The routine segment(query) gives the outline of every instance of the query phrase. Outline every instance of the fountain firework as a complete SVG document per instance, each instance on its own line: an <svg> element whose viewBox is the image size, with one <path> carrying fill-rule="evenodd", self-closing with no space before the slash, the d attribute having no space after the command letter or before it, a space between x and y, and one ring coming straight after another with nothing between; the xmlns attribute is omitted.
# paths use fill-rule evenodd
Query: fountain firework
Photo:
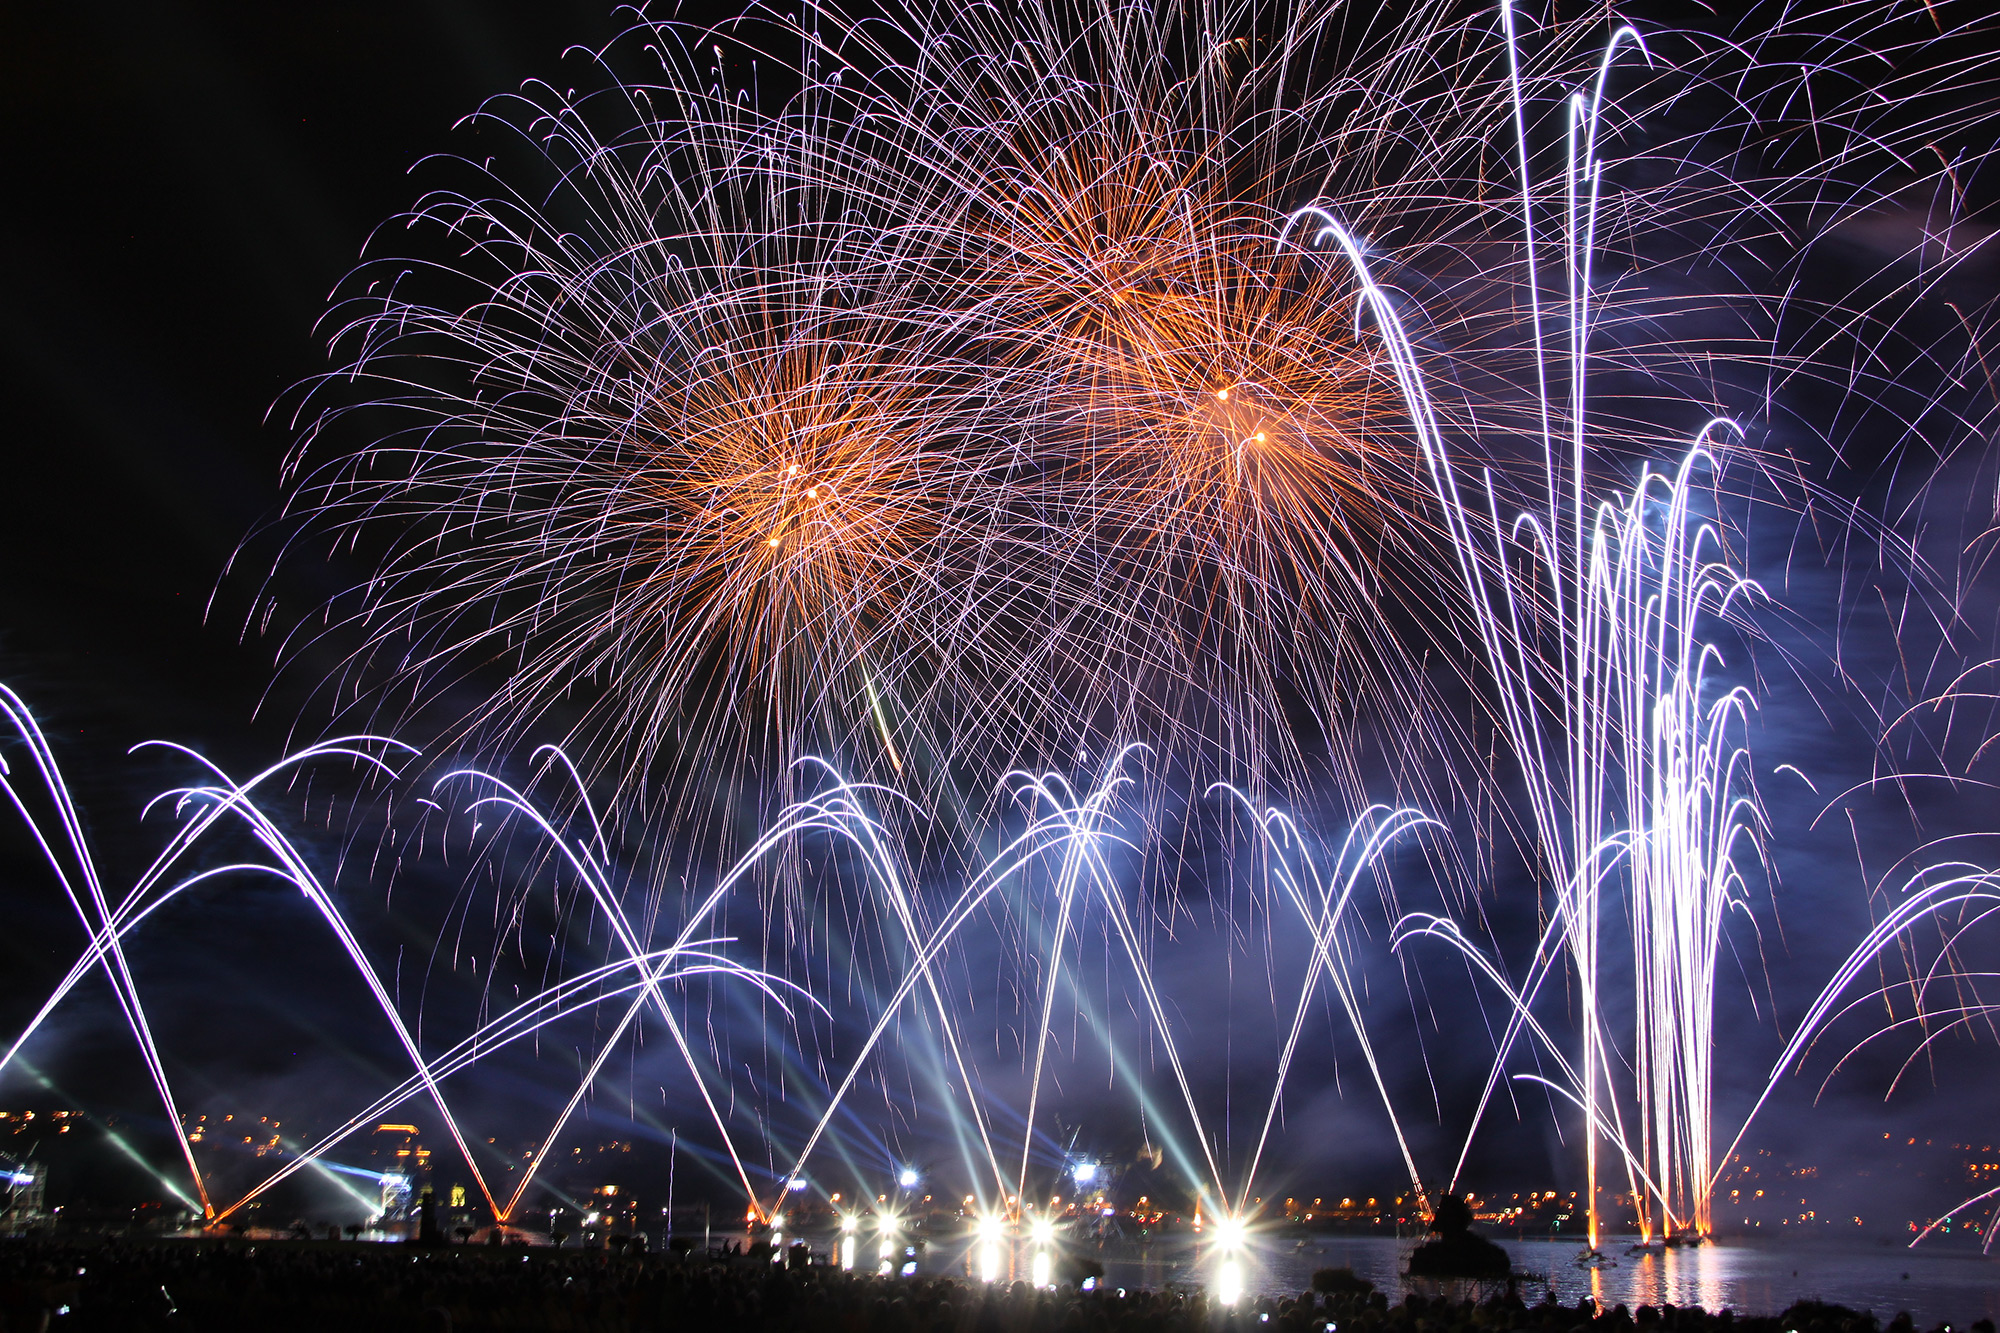
<svg viewBox="0 0 2000 1333"><path fill-rule="evenodd" d="M157 743L187 756L209 772L210 782L165 793L153 803L168 802L182 820L157 856L116 901L107 894L79 812L46 738L19 697L0 685L0 713L25 745L49 815L37 818L33 786L24 786L0 760L0 788L26 825L90 939L82 954L0 1058L2 1074L65 998L95 970L105 971L171 1124L206 1218L217 1221L240 1203L218 1213L203 1179L125 952L125 939L149 917L183 893L216 879L244 875L276 877L298 889L333 934L416 1070L399 1101L421 1094L432 1100L495 1214L505 1219L519 1194L504 1208L495 1197L441 1089L440 1078L481 1054L481 1044L502 1044L595 999L579 999L587 989L615 981L658 1001L663 981L714 972L773 986L781 983L721 958L688 931L668 950L641 953L537 997L438 1062L429 1061L348 921L307 861L255 802L258 792L304 765L342 758L390 773L387 756L410 750L392 741L364 736L341 738L310 747L239 783L186 747ZM262 862L234 862L192 871L182 869L192 852L226 822L241 822L267 854ZM631 983L621 974L635 969L641 980Z"/></svg>
<svg viewBox="0 0 2000 1333"><path fill-rule="evenodd" d="M426 1052L349 919L303 856L256 803L259 793L301 766L344 760L393 780L390 760L411 752L381 738L355 737L314 747L239 783L184 749L214 780L162 796L182 815L165 848L120 900L74 893L75 868L93 865L69 791L37 726L15 695L4 695L9 718L33 752L54 819L42 818L9 772L0 777L90 934L85 950L0 1060L1 1075L88 975L104 970L145 1057L210 1223L220 1223L416 1098L431 1101L497 1219L515 1218L555 1145L616 1052L633 1053L643 1014L667 1032L756 1216L772 1216L848 1109L848 1096L882 1060L885 1041L909 1046L932 1024L941 1040L920 1058L943 1092L983 1214L1040 1190L1031 1170L1059 996L1096 1028L1137 1103L1159 1106L1137 1061L1119 1050L1106 1014L1091 1012L1081 973L1086 932L1094 926L1122 953L1122 971L1162 1052L1192 1140L1175 1149L1210 1217L1245 1216L1307 1020L1329 990L1338 1000L1394 1125L1394 1113L1356 993L1351 908L1357 889L1379 871L1385 853L1428 821L1410 810L1367 810L1323 874L1307 837L1281 812L1254 810L1239 793L1224 793L1254 818L1261 853L1305 936L1295 1005L1287 1015L1275 1007L1270 1102L1247 1157L1234 1164L1220 1156L1171 1013L1186 1004L1155 978L1148 926L1110 851L1146 836L1120 823L1118 795L1133 783L1121 754L1094 788L1079 793L1056 775L1017 774L1012 784L1029 819L939 913L910 890L901 854L869 806L889 794L857 787L822 767L820 788L759 836L744 858L693 899L663 947L659 921L635 912L599 825L576 834L555 824L525 792L482 770L457 770L436 781L435 793L459 792L461 821L486 856L528 829L582 890L593 917L605 925L603 957L480 1020L467 1035ZM299 889L333 935L395 1033L412 1073L308 1144L235 1201L211 1201L125 955L143 924L186 892L225 876L273 876ZM870 977L865 1028L766 1197L752 1180L716 1086L731 1079L697 1048L713 1046L713 1031L694 1041L667 995L700 980L741 980L776 1006L776 1023L802 1027L807 1009L831 1022L834 1012L795 982L729 959L730 938L713 933L736 900L739 914L758 900L744 891L761 861L815 834L856 856L901 966ZM601 1025L596 1048L507 1191L499 1189L444 1086L484 1061L589 1014ZM967 935L993 932L1045 977L1025 1105L1007 1116L1022 1123L1018 1170L1009 1170L994 1136L991 1073L973 1066L962 1037ZM231 822L247 827L267 858L186 870L196 850ZM522 948L524 885L503 888L495 950ZM827 944L850 958L867 943L858 936ZM544 754L558 773L575 774L561 754ZM766 956L784 923L765 924ZM73 837L66 847L45 832L49 824ZM810 974L810 957L791 964Z"/></svg>
<svg viewBox="0 0 2000 1333"><path fill-rule="evenodd" d="M1697 449L1672 477L1644 477L1628 501L1601 506L1581 547L1582 581L1566 648L1580 660L1551 687L1537 648L1512 616L1496 617L1487 643L1517 692L1517 751L1568 804L1551 804L1542 848L1558 885L1550 921L1518 982L1510 981L1448 920L1423 913L1405 919L1403 937L1441 937L1469 955L1506 993L1513 1013L1455 1170L1463 1171L1476 1129L1519 1034L1535 1034L1565 1076L1562 1092L1583 1109L1589 1138L1606 1137L1620 1149L1643 1236L1651 1235L1653 1200L1667 1229L1708 1233L1713 1184L1714 981L1724 926L1732 910L1747 911L1737 854L1746 841L1762 858L1762 819L1740 733L1755 700L1744 687L1713 688L1707 678L1724 663L1701 629L1706 618L1719 623L1755 588L1721 561L1715 528L1692 517L1693 475L1706 456ZM1632 1101L1637 1123L1627 1132L1597 982L1605 906L1622 888L1632 943ZM1571 1063L1532 1015L1533 1005L1565 953L1579 976L1583 1061ZM1509 580L1488 591L1507 609L1537 592ZM1530 562L1528 579L1550 579L1557 571ZM1549 714L1576 732L1539 730ZM1531 537L1538 552L1556 548Z"/></svg>

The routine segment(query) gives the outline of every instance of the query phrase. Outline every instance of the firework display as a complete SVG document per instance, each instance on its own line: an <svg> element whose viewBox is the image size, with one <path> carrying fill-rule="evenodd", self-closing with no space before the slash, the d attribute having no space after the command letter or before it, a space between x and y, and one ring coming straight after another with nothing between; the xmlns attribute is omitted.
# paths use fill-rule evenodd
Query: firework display
<svg viewBox="0 0 2000 1333"><path fill-rule="evenodd" d="M3 1078L74 990L101 974L137 1044L205 1222L219 1224L412 1104L435 1113L496 1222L526 1216L589 1100L642 1066L698 1103L717 1174L761 1224L925 1115L978 1217L1022 1223L1070 1163L1050 1127L1087 1049L1208 1220L1236 1234L1259 1215L1302 1051L1353 1051L1415 1201L1458 1190L1494 1106L1530 1083L1580 1132L1589 1255L1605 1235L1599 1176L1620 1176L1643 1243L1712 1233L1718 1181L1751 1120L1840 1020L1886 1003L1873 1043L1916 1029L1924 1046L1991 1017L1967 943L1996 901L1990 872L1956 863L1918 873L1822 987L1733 1130L1718 1129L1718 977L1784 872L1753 751L1773 603L1749 556L1752 497L1814 514L1827 493L1766 422L1807 387L1867 397L1935 273L1886 273L1830 298L1797 290L1816 249L1888 201L1929 193L1955 223L1980 156L1936 147L1985 123L1988 69L1956 11L1775 13L1750 39L1499 4L1363 7L1336 0L1045 0L997 7L894 3L750 11L719 26L652 17L583 62L595 83L497 97L463 127L491 149L383 231L326 318L335 369L295 394L283 565L345 547L374 572L285 636L285 671L340 654L317 702L342 732L240 782L183 746L201 781L158 798L176 827L129 889L109 889L53 748L19 696L0 697L29 768L0 778L89 942L0 1060ZM152 915L191 890L246 877L289 884L330 932L393 1040L399 1080L229 1198L211 1192L131 961ZM1382 1052L1383 981L1443 956L1500 1009L1423 1057L1485 1071L1452 1163L1429 1159ZM459 878L425 977L468 965L478 997L460 1031L438 1038L328 877L430 880L435 859ZM277 812L303 774L342 769L351 822L339 873ZM1266 997L1253 1022L1233 1013L1220 1080L1205 1073L1200 988L1241 968ZM527 1151L478 1141L492 1086L555 1089ZM1236 1138L1246 1067L1255 1128Z"/></svg>
<svg viewBox="0 0 2000 1333"><path fill-rule="evenodd" d="M1583 400L1540 319L1536 235L1577 183L1573 163L1514 192L1494 176L1497 132L1560 142L1537 95L1597 66L1586 22L1516 41L1510 9L1363 22L1342 7L1046 6L877 22L831 9L712 34L664 21L633 34L662 81L497 99L474 118L529 145L518 183L483 164L473 193L440 190L403 221L453 261L371 263L330 318L341 368L306 398L297 503L315 514L305 531L382 547L378 575L343 603L366 644L340 682L423 706L474 663L504 668L492 697L454 722L497 745L554 723L596 777L617 774L627 801L692 752L704 784L763 800L802 751L905 784L983 786L1015 759L1056 758L1143 740L1260 784L1329 771L1357 801L1371 768L1425 771L1405 750L1382 755L1376 718L1434 714L1426 672L1451 669L1472 619L1449 591L1462 536L1438 510L1393 359L1356 324L1362 305L1341 256L1294 243L1286 219L1313 204L1367 242L1430 349L1428 410L1487 461L1534 447L1555 408ZM1590 199L1586 254L1629 243L1657 193L1691 219L1745 207L1750 187L1687 173L1668 187ZM1683 353L1646 332L1647 300L1575 304L1598 357L1668 384ZM1594 409L1590 449L1643 456L1658 439L1627 397ZM797 94L766 108L731 83L754 60L793 68ZM1609 109L1600 77L1589 125Z"/></svg>

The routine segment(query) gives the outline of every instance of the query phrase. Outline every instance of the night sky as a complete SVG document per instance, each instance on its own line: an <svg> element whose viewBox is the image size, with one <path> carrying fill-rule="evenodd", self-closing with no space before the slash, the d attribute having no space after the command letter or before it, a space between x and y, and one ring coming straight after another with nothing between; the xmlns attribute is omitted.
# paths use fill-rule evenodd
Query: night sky
<svg viewBox="0 0 2000 1333"><path fill-rule="evenodd" d="M251 593L227 588L207 612L225 562L247 532L275 515L289 422L265 418L282 391L326 367L315 323L374 228L412 200L411 164L450 145L450 126L489 95L553 67L568 42L600 43L618 30L601 5L390 5L53 7L9 16L7 108L17 128L5 326L9 349L10 566L32 575L10 580L4 638L7 677L65 734L93 734L108 754L153 734L264 751L281 732L253 734L250 719L271 672L268 646L236 646ZM348 574L337 570L297 591L313 601Z"/></svg>
<svg viewBox="0 0 2000 1333"><path fill-rule="evenodd" d="M12 7L0 25L0 122L8 126L0 316L5 401L0 676L39 713L113 871L134 869L159 835L128 836L144 800L187 774L165 758L123 754L152 737L183 742L238 770L269 761L317 722L296 728L312 661L273 682L273 641L243 631L261 588L306 608L366 576L363 569L293 562L267 587L254 541L244 568L223 576L233 551L278 513L291 425L274 402L327 364L315 324L377 225L414 200L413 162L462 147L452 122L532 75L557 80L566 45L602 45L623 27L600 0L455 0L247 5L110 2ZM1809 525L1777 512L1752 517L1751 564L1785 611L1757 665L1768 689L1756 739L1764 773L1789 763L1811 774L1818 797L1784 775L1766 778L1782 881L1756 898L1760 937L1745 929L1722 980L1725 1039L1741 1043L1720 1080L1724 1125L1755 1087L1818 981L1867 926L1867 884L1930 837L1991 827L1991 796L1926 785L1827 803L1877 770L1871 721L1992 652L1992 594L1975 582L1955 594L1963 516L1992 492L1979 440L1901 439L1882 414L1828 418L1824 403L1781 402L1764 438L1816 458L1808 469L1833 495L1885 509L1935 565L1932 606L1957 596L1963 616L1942 648L1897 561L1812 538ZM192 1106L322 1117L353 1099L325 1094L404 1073L354 993L313 984L342 965L295 908L267 897L244 909L218 895L169 924L143 970ZM1889 1041L1839 1074L1817 1108L1812 1097L1834 1062L1830 1047L1783 1091L1750 1142L1860 1164L1887 1134L1982 1140L2000 1078L1995 1042L1944 1041L1886 1104L1882 1093L1914 1041ZM1436 987L1383 1021L1393 1035L1428 1025L1427 1063L1395 1035L1386 1039L1427 1170L1449 1156L1490 1047L1463 978L1443 967ZM76 1105L136 1122L156 1161L169 1154L129 1039L104 994L85 995L30 1052L56 1088L8 1074L0 1104ZM1397 1172L1375 1102L1350 1062L1315 1064L1292 1106L1291 1177L1307 1185L1393 1187ZM0 1031L13 1032L75 955L78 930L12 828L0 842ZM1522 1097L1519 1122L1506 1110L1473 1174L1500 1187L1581 1176L1543 1101ZM693 1106L662 1091L643 1118L595 1105L577 1144L624 1136L649 1147L700 1122ZM453 879L411 879L411 901L369 927L382 955L430 948L442 913L420 895L457 893ZM1993 298L1993 268L1976 257L1955 270L1912 317L1918 342L1947 327L1945 302L1975 309ZM1853 235L1829 262L1861 270L1899 252L1923 220L1913 214ZM545 1102L525 1062L480 1093L495 1108ZM1130 1151L1138 1131L1106 1108L1088 1126L1105 1152ZM856 1162L945 1154L886 1132ZM143 1194L146 1183L78 1165L77 1189ZM1210 1052L1227 1044L1226 1018L1189 1009L1195 1044ZM1937 1211L1959 1197L1956 1181L1910 1198L1911 1211ZM1840 462L1809 434L1838 420ZM1906 481L1957 448L1928 490ZM1381 961L1370 975L1398 989L1394 963ZM1831 686L1836 652L1853 683ZM722 1019L753 1032L749 1009ZM1187 977L1206 967L1190 943Z"/></svg>

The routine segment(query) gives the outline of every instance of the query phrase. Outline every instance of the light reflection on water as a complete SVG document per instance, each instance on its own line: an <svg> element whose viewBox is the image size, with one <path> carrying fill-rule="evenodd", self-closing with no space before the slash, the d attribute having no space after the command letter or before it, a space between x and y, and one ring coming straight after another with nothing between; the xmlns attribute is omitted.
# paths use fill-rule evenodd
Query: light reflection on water
<svg viewBox="0 0 2000 1333"><path fill-rule="evenodd" d="M1743 1240L1631 1255L1624 1244L1606 1244L1618 1266L1602 1270L1577 1267L1580 1242L1503 1241L1517 1272L1535 1274L1542 1280L1521 1282L1520 1295L1532 1305L1551 1287L1564 1305L1589 1295L1604 1307L1672 1304L1734 1309L1745 1314L1777 1314L1799 1299L1814 1298L1876 1313L1885 1321L1899 1310L1908 1310L1921 1328L1949 1320L1961 1327L1981 1317L2000 1319L2000 1263L1966 1249L1910 1251L1902 1247L1833 1242L1777 1243ZM1348 1266L1395 1301L1412 1289L1435 1295L1440 1286L1403 1276L1416 1241L1368 1237L1313 1236L1301 1244L1289 1238L1255 1238L1242 1252L1243 1288L1252 1295L1294 1294L1308 1288L1315 1269ZM1169 1238L1145 1247L1108 1247L1101 1255L1108 1284L1162 1288L1172 1282L1199 1283L1214 1292L1222 1280L1214 1258L1184 1238Z"/></svg>
<svg viewBox="0 0 2000 1333"><path fill-rule="evenodd" d="M1604 1306L1670 1303L1775 1315L1799 1299L1813 1298L1872 1312L1885 1321L1898 1311L1908 1310L1921 1328L1948 1321L1962 1327L1981 1317L2000 1320L2000 1263L1963 1248L1918 1250L1864 1243L1725 1241L1701 1247L1631 1254L1617 1241L1606 1245L1618 1266L1593 1270L1575 1266L1580 1242L1503 1241L1517 1272L1536 1275L1520 1284L1521 1297L1533 1305L1552 1286L1559 1301L1569 1305L1588 1295ZM971 1280L1044 1285L1065 1279L1065 1255L1093 1259L1104 1265L1104 1286L1133 1289L1202 1288L1219 1300L1231 1286L1248 1296L1295 1294L1309 1287L1316 1269L1347 1266L1395 1301L1414 1288L1435 1295L1437 1283L1412 1283L1403 1275L1416 1240L1318 1235L1301 1243L1290 1237L1257 1237L1235 1252L1179 1235L1145 1243L1039 1243L1031 1239L966 1233L933 1237L916 1257L920 1271L954 1274ZM881 1260L903 1259L900 1243ZM835 1248L808 1238L815 1250Z"/></svg>

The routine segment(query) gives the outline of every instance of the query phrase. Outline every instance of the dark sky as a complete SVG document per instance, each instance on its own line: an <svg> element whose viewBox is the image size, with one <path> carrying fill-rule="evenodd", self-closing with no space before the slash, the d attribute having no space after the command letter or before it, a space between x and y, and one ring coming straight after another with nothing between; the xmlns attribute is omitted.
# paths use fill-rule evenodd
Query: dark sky
<svg viewBox="0 0 2000 1333"><path fill-rule="evenodd" d="M566 44L601 44L621 27L600 0L438 0L260 5L105 2L11 7L0 34L0 123L8 126L0 308L5 524L0 526L0 677L40 713L114 862L134 856L123 834L169 769L122 759L127 746L157 736L184 742L240 768L280 753L298 704L282 693L260 707L271 680L271 643L238 635L255 587L218 578L238 542L278 507L288 424L265 414L285 390L325 367L314 324L373 229L417 194L407 168L425 154L454 148L450 125L489 96L555 71ZM1863 811L1852 835L1839 815L1809 826L1820 804L1779 785L1772 800L1785 878L1763 942L1784 1023L1867 919L1855 839L1875 869L1918 841L1895 804ZM1787 1095L1761 1141L1866 1144L1879 1118L1938 1134L1976 1133L1993 1090L1994 1047L1957 1043L1897 1101L1881 1105L1882 1067L1863 1062L1816 1112L1805 1089ZM1774 669L1762 741L1771 763L1799 763L1829 793L1869 771L1865 691L1812 701L1792 673ZM339 1050L328 1062L286 1063L281 1033L261 1032L249 1084L278 1102L330 1068L398 1070L340 1000L306 998L302 982L289 1033ZM276 917L228 916L187 928L177 939L193 950L222 945L213 979L268 997L275 982L222 938L240 927L259 950L292 938ZM1812 655L1831 642L1839 575L1808 557L1783 586L1810 679L1824 668ZM1756 964L1724 980L1730 1019L1757 1034L1723 1083L1735 1102L1760 1078L1776 1045ZM1546 1109L1524 1101L1525 1124L1502 1139L1536 1175L1561 1170L1573 1155L1546 1130ZM253 1093L219 1087L227 1035L189 1023L192 1101ZM10 931L0 945L0 973L40 978L76 945ZM1886 624L1870 606L1849 629L1861 648L1860 675L1890 675ZM292 567L279 591L307 605L348 584L355 570ZM93 1055L68 1070L90 1084L98 1061L130 1060L129 1039L93 1040L83 1019L64 1033ZM22 847L11 846L0 891L10 901L46 893ZM1920 797L1945 828L1983 819L1975 800ZM425 943L414 914L371 937L386 951ZM37 994L0 980L0 1010L11 1028ZM1423 1065L1411 1059L1398 1084L1432 1120ZM1477 1022L1462 994L1445 987L1443 1030ZM1335 1116L1330 1077L1320 1076L1300 1117ZM1204 1048L1226 1043L1217 1013L1189 1012ZM1974 482L1967 468L1932 503L1949 517ZM1371 1107L1350 1065L1340 1071L1346 1106ZM334 959L299 944L293 977ZM1357 1152L1385 1149L1379 1126L1356 1132ZM191 997L184 975L161 973L164 994ZM1463 1076L1447 1073L1443 1101L1464 1098ZM25 915L55 931L71 923L36 909ZM1450 1133L1432 1128L1424 1145L1439 1154Z"/></svg>
<svg viewBox="0 0 2000 1333"><path fill-rule="evenodd" d="M248 597L226 592L208 624L203 612L231 550L280 501L279 466L290 439L285 422L263 419L281 392L326 364L313 326L373 227L412 200L409 166L450 144L449 126L490 94L552 69L568 41L601 41L617 29L599 4L386 3L284 6L128 5L27 7L9 16L7 110L15 127L5 307L10 489L9 584L0 648L9 680L71 731L96 724L111 749L154 734L225 746L242 742L268 670L268 651L234 646Z"/></svg>

